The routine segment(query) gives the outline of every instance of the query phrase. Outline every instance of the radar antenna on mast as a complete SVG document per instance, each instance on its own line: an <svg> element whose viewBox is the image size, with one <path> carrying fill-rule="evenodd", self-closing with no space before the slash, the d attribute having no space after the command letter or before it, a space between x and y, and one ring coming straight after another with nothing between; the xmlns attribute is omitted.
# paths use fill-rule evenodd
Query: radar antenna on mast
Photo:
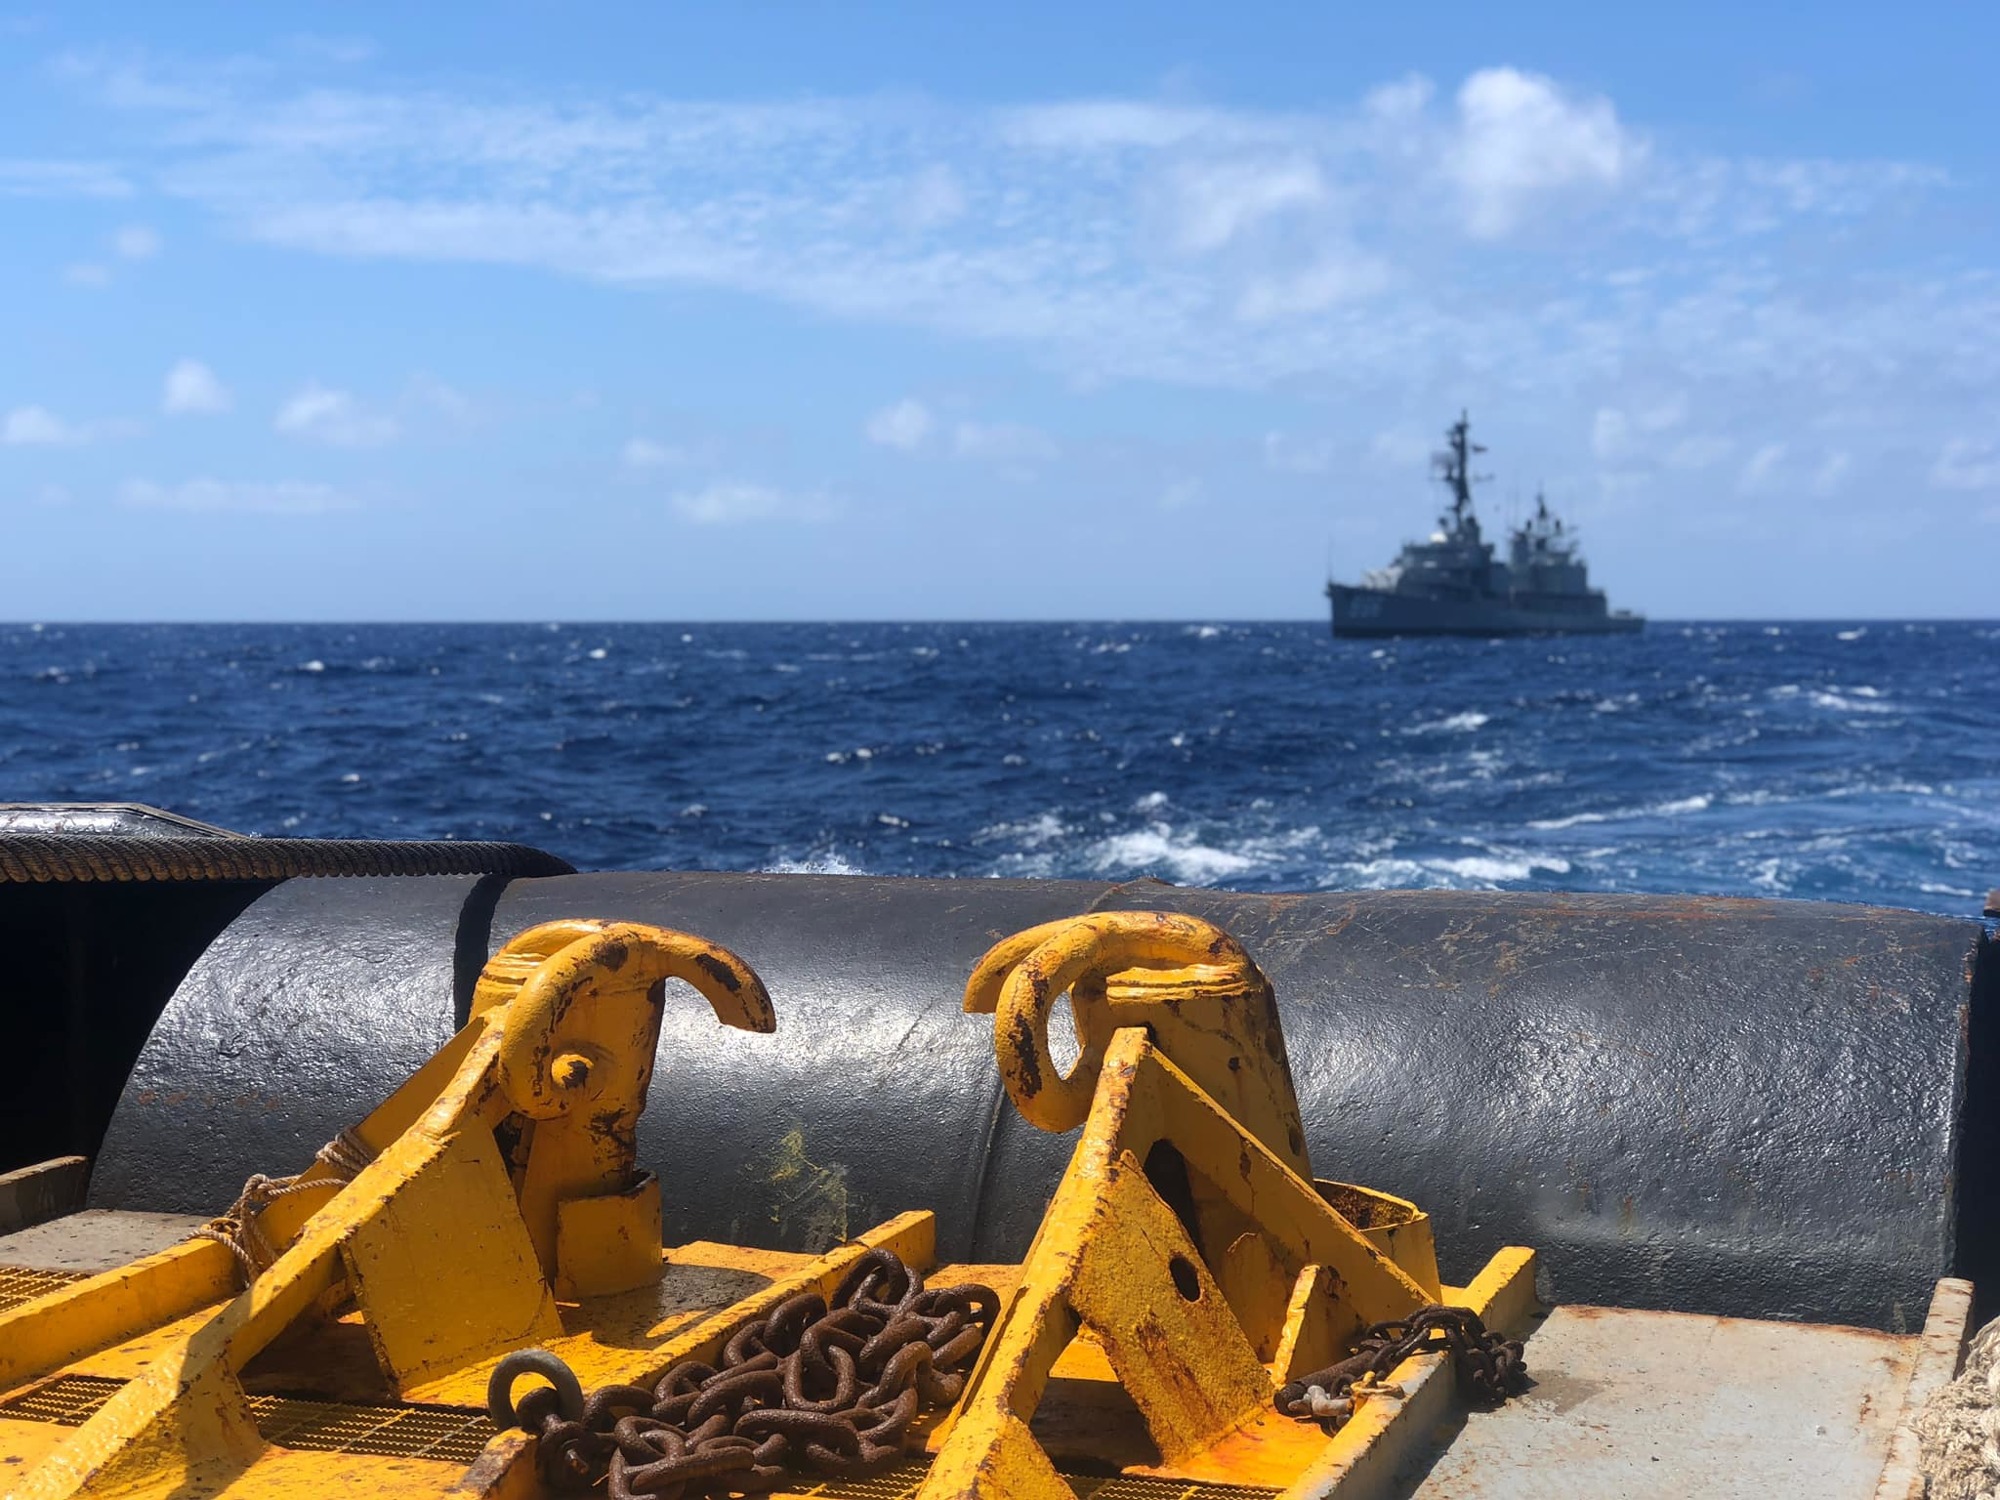
<svg viewBox="0 0 2000 1500"><path fill-rule="evenodd" d="M1440 525L1455 532L1472 520L1472 484L1490 479L1488 475L1475 475L1470 472L1470 457L1487 451L1484 446L1472 442L1469 437L1469 416L1463 409L1460 418L1447 429L1447 447L1433 455L1434 474L1452 495L1450 516L1440 516Z"/></svg>

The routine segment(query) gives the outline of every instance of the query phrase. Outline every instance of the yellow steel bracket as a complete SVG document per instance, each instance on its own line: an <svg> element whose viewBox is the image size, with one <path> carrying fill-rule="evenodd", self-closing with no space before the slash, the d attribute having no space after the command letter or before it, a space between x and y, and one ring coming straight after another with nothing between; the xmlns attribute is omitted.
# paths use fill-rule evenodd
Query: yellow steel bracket
<svg viewBox="0 0 2000 1500"><path fill-rule="evenodd" d="M1083 1130L1024 1266L1019 1288L989 1339L919 1499L1071 1500L1073 1493L1029 1426L1059 1360L1080 1333L1098 1348L1138 1410L1165 1466L1203 1452L1270 1410L1278 1384L1328 1361L1368 1323L1403 1316L1440 1295L1428 1249L1400 1264L1338 1210L1312 1180L1271 986L1234 938L1200 919L1164 913L1109 913L1046 925L1001 943L982 960L966 990L966 1009L993 1012L999 1065L1008 1092L1026 1118L1049 1131ZM1058 1071L1047 1040L1050 1012L1068 992L1080 1054L1067 1076Z"/></svg>
<svg viewBox="0 0 2000 1500"><path fill-rule="evenodd" d="M765 987L739 957L695 937L639 924L567 922L534 929L511 942L482 980L469 1024L352 1133L374 1157L346 1184L321 1162L296 1179L330 1191L277 1197L263 1209L262 1234L281 1253L238 1294L231 1249L214 1239L195 1239L0 1316L0 1390L218 1302L225 1303L116 1394L28 1476L18 1495L45 1500L85 1493L189 1493L253 1460L263 1447L240 1380L245 1364L296 1324L350 1306L359 1313L386 1387L398 1398L427 1379L563 1334L556 1299L620 1291L661 1275L659 1185L636 1167L635 1130L651 1076L665 980L681 980L703 995L724 1025L767 1033L776 1025Z"/></svg>

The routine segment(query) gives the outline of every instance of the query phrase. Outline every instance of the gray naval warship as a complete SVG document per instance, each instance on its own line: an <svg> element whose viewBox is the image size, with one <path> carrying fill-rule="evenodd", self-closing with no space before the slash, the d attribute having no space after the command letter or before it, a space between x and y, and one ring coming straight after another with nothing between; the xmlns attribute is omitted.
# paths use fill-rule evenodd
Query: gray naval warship
<svg viewBox="0 0 2000 1500"><path fill-rule="evenodd" d="M1496 560L1494 545L1484 540L1473 506L1471 457L1487 450L1469 439L1469 419L1463 414L1447 431L1447 447L1433 457L1434 472L1451 499L1430 539L1405 544L1395 563L1364 575L1360 585L1326 584L1335 637L1369 637L1432 634L1492 636L1561 633L1627 633L1642 630L1644 617L1622 610L1609 610L1604 592L1590 588L1576 538L1538 496L1534 516L1511 532L1508 561Z"/></svg>

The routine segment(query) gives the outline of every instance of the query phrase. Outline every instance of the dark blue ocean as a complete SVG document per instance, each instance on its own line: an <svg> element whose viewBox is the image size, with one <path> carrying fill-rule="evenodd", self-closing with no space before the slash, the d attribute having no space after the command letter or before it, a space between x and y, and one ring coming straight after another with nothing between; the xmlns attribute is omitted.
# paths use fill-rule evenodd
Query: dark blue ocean
<svg viewBox="0 0 2000 1500"><path fill-rule="evenodd" d="M1985 624L1657 624L1637 639L1335 642L1320 624L1024 625L0 626L0 800L139 800L258 834L512 839L541 845L585 868L718 868L982 876L1158 877L1247 890L1438 886L1719 893L1864 901L1970 914L2000 874L2000 626Z"/></svg>

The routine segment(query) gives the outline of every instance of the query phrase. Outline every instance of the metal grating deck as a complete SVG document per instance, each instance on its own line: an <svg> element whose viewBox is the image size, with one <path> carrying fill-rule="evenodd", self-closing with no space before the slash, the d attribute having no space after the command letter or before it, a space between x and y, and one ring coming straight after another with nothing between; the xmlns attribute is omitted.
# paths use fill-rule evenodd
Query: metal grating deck
<svg viewBox="0 0 2000 1500"><path fill-rule="evenodd" d="M0 1311L6 1311L88 1277L90 1273L74 1271L53 1271L0 1265Z"/></svg>
<svg viewBox="0 0 2000 1500"><path fill-rule="evenodd" d="M1270 1500L1279 1493L1278 1489L1140 1477L1064 1474L1065 1480L1081 1500ZM821 1500L911 1500L929 1471L930 1459L921 1457L872 1477L839 1478L814 1486L784 1491Z"/></svg>
<svg viewBox="0 0 2000 1500"><path fill-rule="evenodd" d="M496 1432L486 1415L448 1407L346 1404L257 1395L249 1401L262 1435L275 1445L296 1450L426 1459L467 1466L475 1461ZM63 1375L0 1404L0 1417L79 1426L126 1382L102 1377ZM1273 1500L1277 1489L1140 1477L1064 1475L1079 1500ZM929 1471L930 1459L919 1457L875 1476L834 1479L785 1491L817 1500L911 1500Z"/></svg>
<svg viewBox="0 0 2000 1500"><path fill-rule="evenodd" d="M485 1414L444 1407L342 1404L275 1397L253 1397L250 1404L262 1435L273 1444L296 1450L427 1459L466 1466L474 1461L497 1432Z"/></svg>
<svg viewBox="0 0 2000 1500"><path fill-rule="evenodd" d="M80 1426L127 1382L115 1378L69 1375L55 1378L22 1394L0 1403L0 1417L54 1423L66 1426Z"/></svg>
<svg viewBox="0 0 2000 1500"><path fill-rule="evenodd" d="M426 1459L463 1465L472 1464L496 1432L486 1415L447 1407L349 1404L257 1395L249 1403L263 1437L276 1445L297 1450ZM104 1377L64 1375L0 1404L0 1417L80 1426L126 1382Z"/></svg>

